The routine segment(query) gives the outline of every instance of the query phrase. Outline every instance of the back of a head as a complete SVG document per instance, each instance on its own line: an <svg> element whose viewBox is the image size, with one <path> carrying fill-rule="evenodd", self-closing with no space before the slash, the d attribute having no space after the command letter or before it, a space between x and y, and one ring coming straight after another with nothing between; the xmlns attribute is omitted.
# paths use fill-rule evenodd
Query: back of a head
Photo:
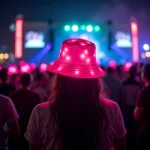
<svg viewBox="0 0 150 150"><path fill-rule="evenodd" d="M113 74L115 71L112 67L108 67L107 70L107 74Z"/></svg>
<svg viewBox="0 0 150 150"><path fill-rule="evenodd" d="M142 69L144 65L144 63L140 63L140 69Z"/></svg>
<svg viewBox="0 0 150 150"><path fill-rule="evenodd" d="M6 82L8 78L7 68L6 70L6 68L2 68L0 72L0 79L4 82Z"/></svg>
<svg viewBox="0 0 150 150"><path fill-rule="evenodd" d="M118 73L122 73L123 71L123 66L122 65L118 65L116 69L117 74Z"/></svg>
<svg viewBox="0 0 150 150"><path fill-rule="evenodd" d="M41 81L44 77L45 76L41 73L37 73L36 79L38 80L36 81Z"/></svg>
<svg viewBox="0 0 150 150"><path fill-rule="evenodd" d="M144 77L148 80L150 80L150 64L146 64L143 68L142 70L143 70Z"/></svg>
<svg viewBox="0 0 150 150"><path fill-rule="evenodd" d="M10 77L11 82L12 81L15 81L17 78L17 74L12 74Z"/></svg>
<svg viewBox="0 0 150 150"><path fill-rule="evenodd" d="M15 80L17 78L17 74L13 74L12 73L11 78Z"/></svg>
<svg viewBox="0 0 150 150"><path fill-rule="evenodd" d="M28 87L30 85L31 79L30 74L26 73L25 73L21 75L20 80L22 86L24 87Z"/></svg>
<svg viewBox="0 0 150 150"><path fill-rule="evenodd" d="M59 75L57 75L53 81L53 91L52 100L54 100L53 104L52 105L52 114L57 122L58 128L57 136L58 136L61 142L61 149L64 150L71 150L69 149L76 150L97 150L98 148L99 143L101 134L101 123L104 117L104 113L102 108L100 108L100 102L99 98L100 88L100 84L99 79L82 79L67 77Z"/></svg>
<svg viewBox="0 0 150 150"><path fill-rule="evenodd" d="M136 76L137 70L136 66L132 66L129 71L131 77L132 75L134 78L135 74Z"/></svg>

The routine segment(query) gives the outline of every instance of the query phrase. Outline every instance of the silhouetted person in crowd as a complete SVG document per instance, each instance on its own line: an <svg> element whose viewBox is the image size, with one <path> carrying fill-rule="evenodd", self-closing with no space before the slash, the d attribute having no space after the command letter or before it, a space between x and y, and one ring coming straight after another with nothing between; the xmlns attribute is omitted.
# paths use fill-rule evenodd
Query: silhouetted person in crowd
<svg viewBox="0 0 150 150"><path fill-rule="evenodd" d="M47 81L46 76L44 74L40 73L38 73L36 79L36 84L30 89L37 94L38 94L38 95L40 98L41 102L47 101L48 95L46 89L46 85L48 84Z"/></svg>
<svg viewBox="0 0 150 150"><path fill-rule="evenodd" d="M0 72L0 78L1 82L0 87L0 94L7 96L10 96L16 89L14 86L8 83L8 78L7 69L3 68Z"/></svg>
<svg viewBox="0 0 150 150"><path fill-rule="evenodd" d="M121 88L121 83L115 76L115 70L113 68L109 67L107 69L107 74L104 78L104 82L109 90L108 95L110 99L116 102L118 102Z"/></svg>
<svg viewBox="0 0 150 150"><path fill-rule="evenodd" d="M136 66L132 66L129 71L129 77L123 82L122 87L120 98L119 105L120 103L121 108L124 118L125 123L127 130L127 140L129 144L129 149L133 150L135 147L136 139L135 141L137 134L136 136L137 130L137 125L134 119L133 114L135 107L137 95L140 90L141 87L139 82L137 81L136 80L136 75L137 71Z"/></svg>
<svg viewBox="0 0 150 150"><path fill-rule="evenodd" d="M122 65L118 65L116 69L116 75L117 79L121 81L122 83L125 77L123 69L123 66Z"/></svg>
<svg viewBox="0 0 150 150"><path fill-rule="evenodd" d="M136 74L136 79L141 85L141 87L144 87L144 82L142 81L141 74L142 70L144 66L144 64L142 62L140 65L139 63L138 69L137 76Z"/></svg>
<svg viewBox="0 0 150 150"><path fill-rule="evenodd" d="M17 74L13 74L10 76L9 83L9 84L13 86L14 87L16 87L17 83L18 74L17 76Z"/></svg>
<svg viewBox="0 0 150 150"><path fill-rule="evenodd" d="M12 99L15 105L19 115L20 116L19 123L21 130L21 141L17 144L20 144L20 149L23 148L26 150L28 150L28 145L25 140L24 135L29 118L33 108L39 103L40 103L40 99L38 95L29 90L28 88L30 84L31 78L29 74L26 73L21 75L20 81L22 88L18 91L12 95Z"/></svg>
<svg viewBox="0 0 150 150"><path fill-rule="evenodd" d="M138 139L137 146L137 150L146 150L150 149L150 64L148 64L144 66L142 72L142 80L144 81L145 85L145 86L140 92L138 96L136 107L134 112L134 116L136 120L140 121L140 127Z"/></svg>
<svg viewBox="0 0 150 150"><path fill-rule="evenodd" d="M20 129L18 123L18 121L19 117L13 104L11 100L7 97L0 95L0 150L8 150L8 139L9 133L13 138L17 137L16 138L20 136Z"/></svg>

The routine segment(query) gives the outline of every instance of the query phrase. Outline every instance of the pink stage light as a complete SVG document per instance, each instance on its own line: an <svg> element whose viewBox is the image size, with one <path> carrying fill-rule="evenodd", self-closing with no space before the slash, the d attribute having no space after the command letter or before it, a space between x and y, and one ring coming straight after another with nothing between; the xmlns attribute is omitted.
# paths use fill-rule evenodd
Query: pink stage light
<svg viewBox="0 0 150 150"><path fill-rule="evenodd" d="M19 19L16 20L16 24L15 39L15 58L21 58L22 57L22 53L23 47L22 48L23 44L22 46L23 42L23 20Z"/></svg>
<svg viewBox="0 0 150 150"><path fill-rule="evenodd" d="M32 63L30 65L31 70L37 69L36 68L36 64Z"/></svg>
<svg viewBox="0 0 150 150"><path fill-rule="evenodd" d="M16 65L13 65L8 68L8 73L9 75L16 74L18 73L18 69Z"/></svg>
<svg viewBox="0 0 150 150"><path fill-rule="evenodd" d="M125 63L124 67L124 71L129 71L132 66L132 63L128 62L126 63Z"/></svg>
<svg viewBox="0 0 150 150"><path fill-rule="evenodd" d="M40 65L40 72L44 72L47 71L47 64L43 63Z"/></svg>
<svg viewBox="0 0 150 150"><path fill-rule="evenodd" d="M138 35L138 26L136 22L131 22L131 27L132 41L132 56L133 62L138 63L139 61L139 50Z"/></svg>
<svg viewBox="0 0 150 150"><path fill-rule="evenodd" d="M26 64L27 63L23 60L22 59L19 63L19 66L22 66Z"/></svg>
<svg viewBox="0 0 150 150"><path fill-rule="evenodd" d="M31 71L31 69L29 65L27 64L22 66L21 65L20 72L23 73L30 73Z"/></svg>
<svg viewBox="0 0 150 150"><path fill-rule="evenodd" d="M112 69L116 69L117 65L115 61L113 60L112 59L109 63L109 67L114 68Z"/></svg>

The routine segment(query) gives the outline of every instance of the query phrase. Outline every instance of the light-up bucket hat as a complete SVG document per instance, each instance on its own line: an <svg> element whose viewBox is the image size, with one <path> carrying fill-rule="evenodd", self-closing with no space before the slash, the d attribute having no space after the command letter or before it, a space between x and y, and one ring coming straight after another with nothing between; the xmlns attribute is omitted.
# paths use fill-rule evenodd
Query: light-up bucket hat
<svg viewBox="0 0 150 150"><path fill-rule="evenodd" d="M78 39L74 38L75 39L69 39L64 41L62 44L60 52L58 59L49 65L47 69L51 72L65 76L77 78L83 78L87 79L94 78L99 78L103 76L104 76L105 72L100 68L96 62L96 49L95 44L87 40L82 39Z"/></svg>

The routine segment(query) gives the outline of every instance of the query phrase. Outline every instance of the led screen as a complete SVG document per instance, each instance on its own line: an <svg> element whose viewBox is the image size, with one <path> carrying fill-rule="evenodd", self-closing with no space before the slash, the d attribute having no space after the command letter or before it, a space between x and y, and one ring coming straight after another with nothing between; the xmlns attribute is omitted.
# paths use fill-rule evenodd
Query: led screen
<svg viewBox="0 0 150 150"><path fill-rule="evenodd" d="M132 43L130 34L122 32L117 32L116 36L115 37L116 40L115 45L117 47L124 48L128 48L132 47Z"/></svg>
<svg viewBox="0 0 150 150"><path fill-rule="evenodd" d="M25 36L25 43L24 47L27 48L43 48L45 45L44 33L42 32L40 32L30 31L26 33Z"/></svg>

